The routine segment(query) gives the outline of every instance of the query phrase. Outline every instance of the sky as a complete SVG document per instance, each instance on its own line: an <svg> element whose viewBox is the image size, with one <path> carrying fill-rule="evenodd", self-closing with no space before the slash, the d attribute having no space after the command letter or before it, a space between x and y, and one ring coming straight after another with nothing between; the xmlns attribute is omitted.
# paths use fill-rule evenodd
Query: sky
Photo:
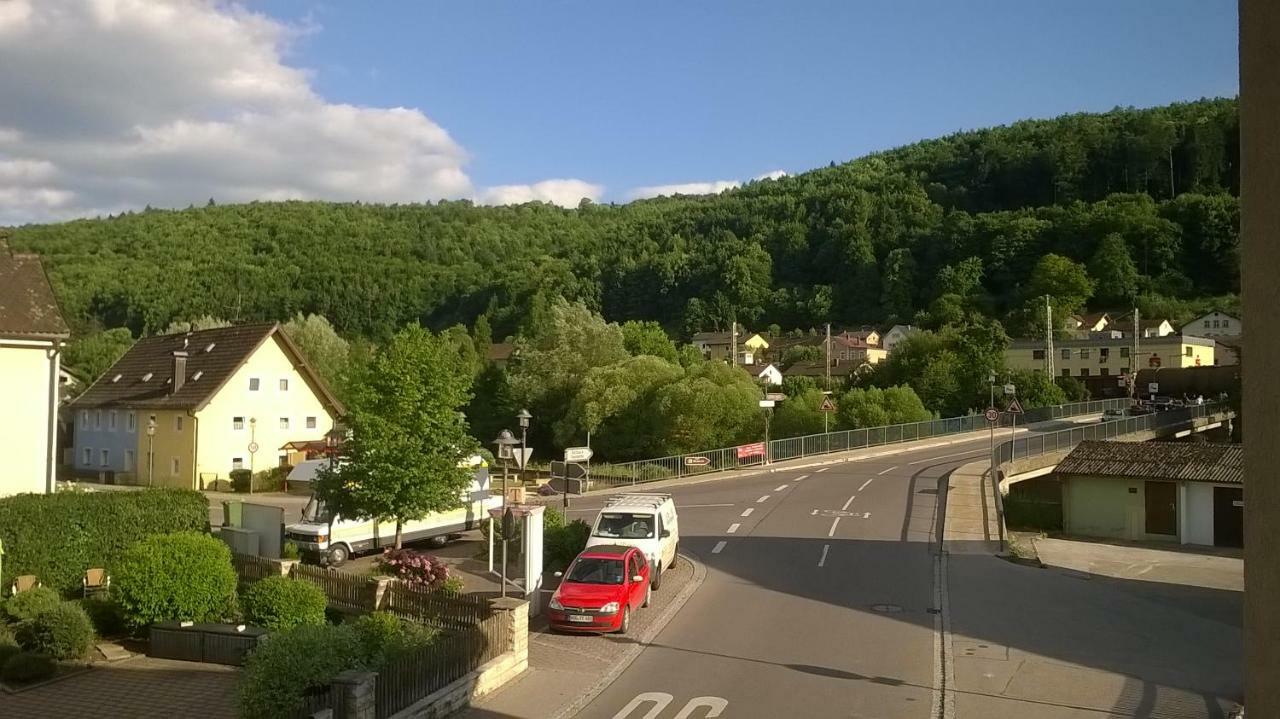
<svg viewBox="0 0 1280 719"><path fill-rule="evenodd" d="M415 202L464 198L488 205L543 200L572 208L580 199L616 203L663 194L717 192L754 178L799 172L930 137L1029 118L1238 94L1237 21L1235 0L1075 0L1069 3L981 0L602 2L274 0L0 0L0 225L58 220L141 208L258 200L307 199Z"/></svg>

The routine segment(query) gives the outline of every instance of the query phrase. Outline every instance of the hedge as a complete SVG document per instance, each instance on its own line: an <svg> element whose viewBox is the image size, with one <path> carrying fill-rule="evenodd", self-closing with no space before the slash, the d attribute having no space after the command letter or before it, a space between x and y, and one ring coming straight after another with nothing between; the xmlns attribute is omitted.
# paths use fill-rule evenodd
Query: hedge
<svg viewBox="0 0 1280 719"><path fill-rule="evenodd" d="M19 495L0 499L0 537L5 549L0 586L9 586L17 575L36 575L43 584L67 595L79 592L85 569L100 567L112 572L126 549L149 535L186 531L202 531L208 527L208 503L201 493L191 490L150 489L136 491L64 492L46 495Z"/></svg>
<svg viewBox="0 0 1280 719"><path fill-rule="evenodd" d="M326 619L327 598L323 590L311 582L279 576L263 578L249 587L241 600L244 616L248 623L271 630L283 630L306 624L324 624Z"/></svg>
<svg viewBox="0 0 1280 719"><path fill-rule="evenodd" d="M42 612L35 617L19 624L16 637L19 645L26 651L47 656L60 660L74 660L83 657L88 651L95 639L94 627L84 609L74 602L66 601L51 609Z"/></svg>
<svg viewBox="0 0 1280 719"><path fill-rule="evenodd" d="M138 629L163 620L220 621L236 613L236 588L238 581L228 545L210 535L192 532L149 537L128 550L118 564L112 585L112 597L122 609L129 626Z"/></svg>

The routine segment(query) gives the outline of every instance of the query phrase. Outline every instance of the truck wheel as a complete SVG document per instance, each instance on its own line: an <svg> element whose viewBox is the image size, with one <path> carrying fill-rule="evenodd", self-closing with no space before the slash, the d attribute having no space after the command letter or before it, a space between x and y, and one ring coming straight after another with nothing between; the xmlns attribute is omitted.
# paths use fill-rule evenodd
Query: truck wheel
<svg viewBox="0 0 1280 719"><path fill-rule="evenodd" d="M332 567L336 567L341 565L346 562L349 557L349 553L347 549L344 545L336 545L330 547L327 556L327 564Z"/></svg>
<svg viewBox="0 0 1280 719"><path fill-rule="evenodd" d="M662 567L661 563L656 565L651 582L651 587L653 590L657 590L661 588Z"/></svg>
<svg viewBox="0 0 1280 719"><path fill-rule="evenodd" d="M449 535L438 535L440 536L431 537L428 541L428 545L433 548L441 548L447 545L450 538Z"/></svg>

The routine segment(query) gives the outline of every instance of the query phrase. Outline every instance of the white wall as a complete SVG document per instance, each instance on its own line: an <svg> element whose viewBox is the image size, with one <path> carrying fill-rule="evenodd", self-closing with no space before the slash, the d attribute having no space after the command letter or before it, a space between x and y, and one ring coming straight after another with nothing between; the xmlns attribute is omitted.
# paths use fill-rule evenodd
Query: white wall
<svg viewBox="0 0 1280 719"><path fill-rule="evenodd" d="M1214 527L1213 520L1214 512L1213 493L1214 485L1202 482L1184 482L1186 490L1184 508L1185 531L1182 540L1184 544L1214 545Z"/></svg>
<svg viewBox="0 0 1280 719"><path fill-rule="evenodd" d="M52 351L53 344L0 340L0 397L3 408L0 412L0 443L5 459L4 467L0 474L0 496L22 493L45 493L53 459L50 432L50 392L57 392L58 354ZM57 398L54 393L52 400L56 408Z"/></svg>

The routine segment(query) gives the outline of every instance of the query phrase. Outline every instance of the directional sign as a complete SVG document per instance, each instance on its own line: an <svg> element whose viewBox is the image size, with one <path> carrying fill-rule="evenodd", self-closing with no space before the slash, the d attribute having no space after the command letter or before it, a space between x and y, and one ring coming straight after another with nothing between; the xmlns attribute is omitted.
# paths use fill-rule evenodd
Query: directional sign
<svg viewBox="0 0 1280 719"><path fill-rule="evenodd" d="M584 479L587 475L587 471L582 465L570 462L553 461L549 464L552 477L568 479Z"/></svg>
<svg viewBox="0 0 1280 719"><path fill-rule="evenodd" d="M1022 414L1024 411L1019 401L1014 397L1006 408L1006 412L1013 414Z"/></svg>
<svg viewBox="0 0 1280 719"><path fill-rule="evenodd" d="M771 400L777 402L783 401L787 399L787 395L782 393L768 393L764 396L766 400Z"/></svg>
<svg viewBox="0 0 1280 719"><path fill-rule="evenodd" d="M1003 387L1004 394L1008 395L1012 395L1016 394L1016 388L1014 384L1005 384Z"/></svg>
<svg viewBox="0 0 1280 719"><path fill-rule="evenodd" d="M998 421L999 415L999 411L993 407L989 407L984 414L985 419L989 422L993 423Z"/></svg>
<svg viewBox="0 0 1280 719"><path fill-rule="evenodd" d="M771 408L775 407L776 402L773 400L759 400L759 406L762 408Z"/></svg>
<svg viewBox="0 0 1280 719"><path fill-rule="evenodd" d="M820 407L820 412L836 412L836 407L834 403L830 397L824 397Z"/></svg>
<svg viewBox="0 0 1280 719"><path fill-rule="evenodd" d="M1158 394L1159 390L1159 383L1155 382L1149 382L1148 385L1148 394L1153 395Z"/></svg>
<svg viewBox="0 0 1280 719"><path fill-rule="evenodd" d="M564 462L585 462L590 460L594 454L590 447L571 447L565 449L564 458Z"/></svg>
<svg viewBox="0 0 1280 719"><path fill-rule="evenodd" d="M709 457L701 456L686 456L683 461L684 465L690 467L710 466L711 461Z"/></svg>

